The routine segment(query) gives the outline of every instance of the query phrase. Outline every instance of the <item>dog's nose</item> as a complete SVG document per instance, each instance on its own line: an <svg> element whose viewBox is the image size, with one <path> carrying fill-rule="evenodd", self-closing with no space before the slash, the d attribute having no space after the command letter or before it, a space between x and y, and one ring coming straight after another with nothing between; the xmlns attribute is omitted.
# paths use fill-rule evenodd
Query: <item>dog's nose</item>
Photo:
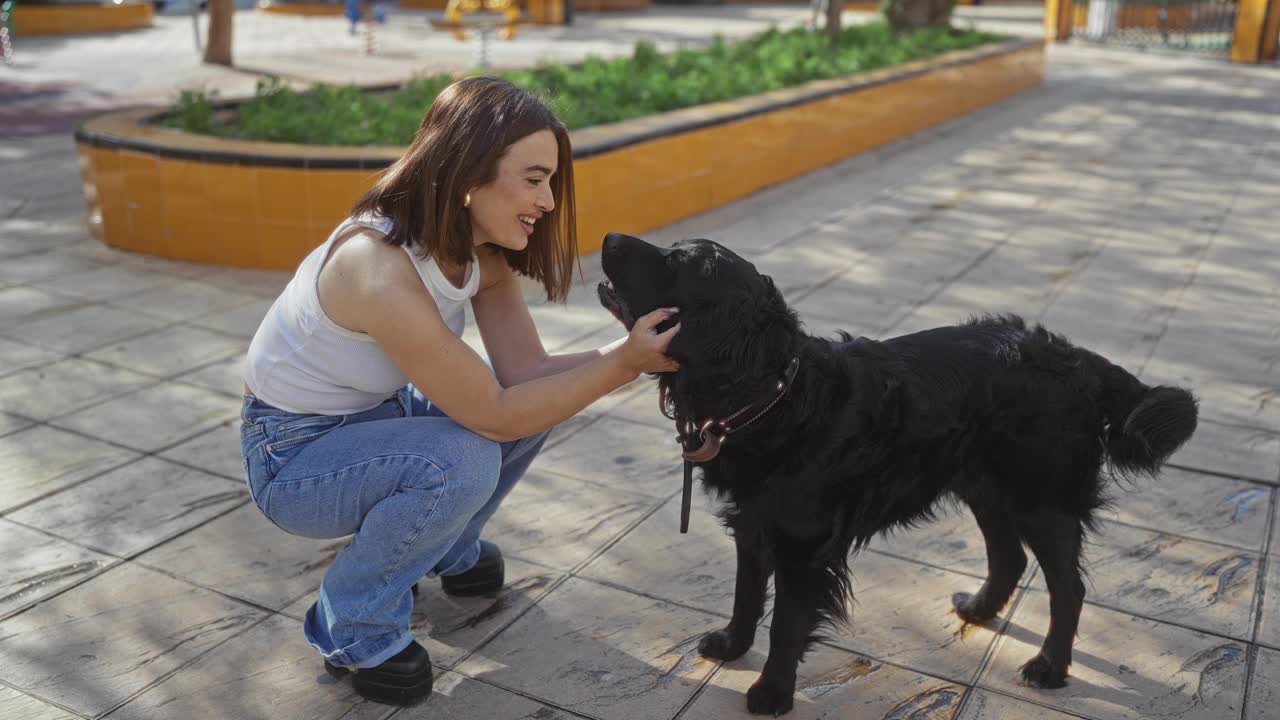
<svg viewBox="0 0 1280 720"><path fill-rule="evenodd" d="M611 232L606 234L603 244L603 250L607 252L615 252L621 248L626 242L635 240L637 239L625 234Z"/></svg>

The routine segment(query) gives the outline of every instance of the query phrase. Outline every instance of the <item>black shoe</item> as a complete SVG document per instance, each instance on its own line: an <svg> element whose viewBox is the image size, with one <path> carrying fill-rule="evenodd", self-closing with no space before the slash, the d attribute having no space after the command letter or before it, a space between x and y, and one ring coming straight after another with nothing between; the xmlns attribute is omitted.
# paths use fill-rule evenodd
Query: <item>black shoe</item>
<svg viewBox="0 0 1280 720"><path fill-rule="evenodd" d="M402 706L412 705L430 695L433 687L432 668L427 650L416 641L412 641L404 650L374 668L352 669L334 666L325 660L325 669L332 677L339 678L351 673L353 686L357 694L372 702Z"/></svg>
<svg viewBox="0 0 1280 720"><path fill-rule="evenodd" d="M446 594L457 597L468 597L485 595L497 592L504 586L504 564L502 554L498 546L485 540L480 540L480 558L473 568L461 574L441 577L442 588Z"/></svg>

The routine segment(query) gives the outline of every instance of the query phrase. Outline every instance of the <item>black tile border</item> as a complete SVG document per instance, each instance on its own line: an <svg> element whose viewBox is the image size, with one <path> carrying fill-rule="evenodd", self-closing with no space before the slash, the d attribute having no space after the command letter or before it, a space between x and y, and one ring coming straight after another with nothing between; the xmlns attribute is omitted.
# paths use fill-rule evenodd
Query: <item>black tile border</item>
<svg viewBox="0 0 1280 720"><path fill-rule="evenodd" d="M847 83L805 91L789 88L740 99L736 102L756 102L754 107L714 114L710 117L679 118L679 113L691 114L701 105L670 112L671 120L658 126L576 146L573 152L574 160L581 160L623 149L630 146L719 125L725 125L765 114L926 75L935 72L972 64L1003 55L1010 55L1045 44L1040 39L1012 39L958 52L964 56L896 73L891 68L872 72L885 74L884 78L860 79L856 76ZM325 170L382 170L396 161L391 157L347 157L322 155L325 146L316 146L316 155L261 154L230 150L222 151L182 146L182 138L190 135L175 130L173 144L149 140L121 137L108 132L88 129L91 121L76 128L73 137L78 144L107 149L131 150L161 157L215 164ZM164 116L164 111L139 118L140 124L151 125ZM372 92L389 90L397 86L380 85L365 89ZM234 101L217 105L219 109L233 108L238 103ZM769 102L770 94L794 96ZM650 124L660 115L635 119ZM820 80L815 83L831 84L832 80Z"/></svg>

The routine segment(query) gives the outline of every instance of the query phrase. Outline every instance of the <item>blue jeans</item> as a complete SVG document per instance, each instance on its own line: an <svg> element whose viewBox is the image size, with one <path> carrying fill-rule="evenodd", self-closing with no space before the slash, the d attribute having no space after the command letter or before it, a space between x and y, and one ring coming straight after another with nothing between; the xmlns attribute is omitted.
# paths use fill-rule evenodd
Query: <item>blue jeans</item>
<svg viewBox="0 0 1280 720"><path fill-rule="evenodd" d="M471 569L479 558L479 537L484 526L540 450L547 433L505 443L493 442L455 423L409 386L372 410L343 416L291 414L247 395L242 410L242 454L250 491L257 507L273 523L288 533L313 538L353 537L325 573L316 601L306 613L305 637L333 665L351 668L375 667L404 649L413 639L408 629L413 599L409 588L423 576L456 575Z"/></svg>

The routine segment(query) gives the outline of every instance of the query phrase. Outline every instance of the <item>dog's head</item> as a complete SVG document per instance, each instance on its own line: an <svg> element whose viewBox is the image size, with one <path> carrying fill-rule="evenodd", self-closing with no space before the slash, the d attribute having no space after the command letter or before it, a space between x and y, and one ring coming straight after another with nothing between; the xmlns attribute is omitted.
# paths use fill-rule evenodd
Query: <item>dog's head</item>
<svg viewBox="0 0 1280 720"><path fill-rule="evenodd" d="M661 307L678 307L681 328L668 348L668 354L681 364L681 375L702 378L722 376L738 382L766 376L775 377L793 354L799 338L799 325L795 315L786 305L771 278L758 272L753 264L718 243L703 239L679 242L667 249L624 234L611 233L605 238L601 259L607 281L599 284L598 292L601 303L630 330L637 318Z"/></svg>

